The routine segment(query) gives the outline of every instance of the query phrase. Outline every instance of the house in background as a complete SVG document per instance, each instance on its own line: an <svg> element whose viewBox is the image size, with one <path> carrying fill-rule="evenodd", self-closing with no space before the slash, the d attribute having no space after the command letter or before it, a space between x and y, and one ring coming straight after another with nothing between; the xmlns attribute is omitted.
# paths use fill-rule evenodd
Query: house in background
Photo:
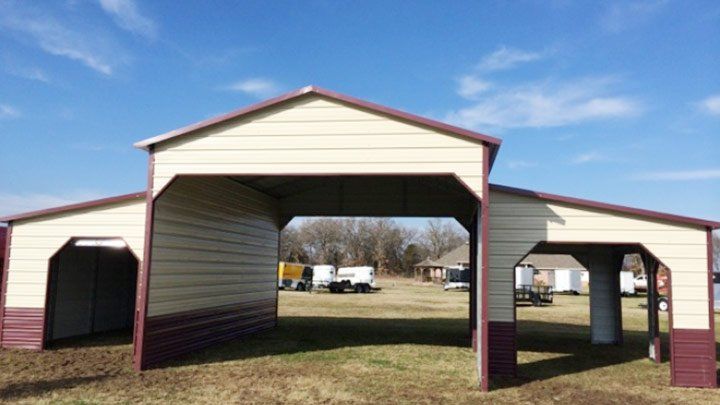
<svg viewBox="0 0 720 405"><path fill-rule="evenodd" d="M571 255L555 254L530 254L520 262L520 266L530 266L536 269L537 273L534 277L534 284L547 285L554 285L554 272L557 270L580 270L584 287L589 281L588 271Z"/></svg>
<svg viewBox="0 0 720 405"><path fill-rule="evenodd" d="M440 283L444 282L447 268L454 266L462 266L469 267L469 243L464 243L436 260L426 259L414 266L415 270L415 281Z"/></svg>

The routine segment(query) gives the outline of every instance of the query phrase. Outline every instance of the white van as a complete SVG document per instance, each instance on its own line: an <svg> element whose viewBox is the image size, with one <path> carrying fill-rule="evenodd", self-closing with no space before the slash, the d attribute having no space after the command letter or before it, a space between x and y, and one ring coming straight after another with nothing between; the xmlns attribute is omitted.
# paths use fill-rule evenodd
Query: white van
<svg viewBox="0 0 720 405"><path fill-rule="evenodd" d="M330 292L341 292L347 290L347 289L354 290L359 293L367 293L376 287L374 276L374 268L369 266L361 266L359 267L344 267L338 268L335 278L335 281L328 285Z"/></svg>
<svg viewBox="0 0 720 405"><path fill-rule="evenodd" d="M466 267L462 266L452 266L446 268L446 281L444 285L444 291L459 289L464 290L470 289L470 269Z"/></svg>
<svg viewBox="0 0 720 405"><path fill-rule="evenodd" d="M312 282L313 288L326 288L335 280L336 270L335 266L331 265L314 265L313 268L313 275Z"/></svg>

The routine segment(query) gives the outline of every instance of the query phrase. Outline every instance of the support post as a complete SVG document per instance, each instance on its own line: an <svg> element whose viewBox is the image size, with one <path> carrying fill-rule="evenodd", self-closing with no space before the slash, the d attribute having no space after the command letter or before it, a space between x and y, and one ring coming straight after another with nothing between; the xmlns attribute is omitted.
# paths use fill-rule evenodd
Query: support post
<svg viewBox="0 0 720 405"><path fill-rule="evenodd" d="M651 360L657 363L661 363L659 323L658 302L657 273L659 265L653 258L646 254L643 257L643 264L647 278L647 305L648 327L648 355Z"/></svg>
<svg viewBox="0 0 720 405"><path fill-rule="evenodd" d="M618 284L615 280L619 275L613 265L613 259L611 249L603 247L593 247L589 253L590 296L591 344L618 344L618 301L619 291Z"/></svg>

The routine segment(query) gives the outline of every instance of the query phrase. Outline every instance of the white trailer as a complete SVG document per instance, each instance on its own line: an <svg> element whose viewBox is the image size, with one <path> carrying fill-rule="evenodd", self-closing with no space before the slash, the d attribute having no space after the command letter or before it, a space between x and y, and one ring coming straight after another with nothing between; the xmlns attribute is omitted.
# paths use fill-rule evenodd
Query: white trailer
<svg viewBox="0 0 720 405"><path fill-rule="evenodd" d="M534 280L535 268L531 266L524 265L522 266L517 266L515 269L515 289L520 288L523 286L531 286L534 284Z"/></svg>
<svg viewBox="0 0 720 405"><path fill-rule="evenodd" d="M555 292L570 292L578 296L582 290L582 275L580 270L562 269L554 270L554 282L553 286Z"/></svg>
<svg viewBox="0 0 720 405"><path fill-rule="evenodd" d="M620 278L620 291L622 296L634 295L637 293L635 287L635 279L632 271L621 271L619 276Z"/></svg>
<svg viewBox="0 0 720 405"><path fill-rule="evenodd" d="M340 292L347 290L353 290L359 293L367 293L376 288L374 277L374 268L369 266L362 266L358 267L342 267L337 269L335 280L328 285L328 289L333 293Z"/></svg>
<svg viewBox="0 0 720 405"><path fill-rule="evenodd" d="M335 266L331 265L314 265L313 268L313 275L312 282L313 288L326 288L335 280L336 270Z"/></svg>

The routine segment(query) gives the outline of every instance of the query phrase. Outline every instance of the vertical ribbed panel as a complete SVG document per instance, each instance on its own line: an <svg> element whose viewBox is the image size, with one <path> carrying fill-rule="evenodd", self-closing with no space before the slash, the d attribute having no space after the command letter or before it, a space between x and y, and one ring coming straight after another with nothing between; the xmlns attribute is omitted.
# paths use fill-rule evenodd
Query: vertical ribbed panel
<svg viewBox="0 0 720 405"><path fill-rule="evenodd" d="M4 348L19 348L41 350L43 339L43 326L44 310L41 308L18 308L6 307L2 321L2 341L0 346Z"/></svg>
<svg viewBox="0 0 720 405"><path fill-rule="evenodd" d="M671 342L673 385L689 387L716 387L716 377L715 340L711 330L677 329L673 329L673 338Z"/></svg>
<svg viewBox="0 0 720 405"><path fill-rule="evenodd" d="M491 376L517 376L517 354L516 331L516 324L513 322L491 322L489 324L489 371Z"/></svg>
<svg viewBox="0 0 720 405"><path fill-rule="evenodd" d="M278 212L276 200L224 177L179 177L156 199L152 240L147 315L144 330L143 367L212 344L275 326L276 321L278 240Z"/></svg>

